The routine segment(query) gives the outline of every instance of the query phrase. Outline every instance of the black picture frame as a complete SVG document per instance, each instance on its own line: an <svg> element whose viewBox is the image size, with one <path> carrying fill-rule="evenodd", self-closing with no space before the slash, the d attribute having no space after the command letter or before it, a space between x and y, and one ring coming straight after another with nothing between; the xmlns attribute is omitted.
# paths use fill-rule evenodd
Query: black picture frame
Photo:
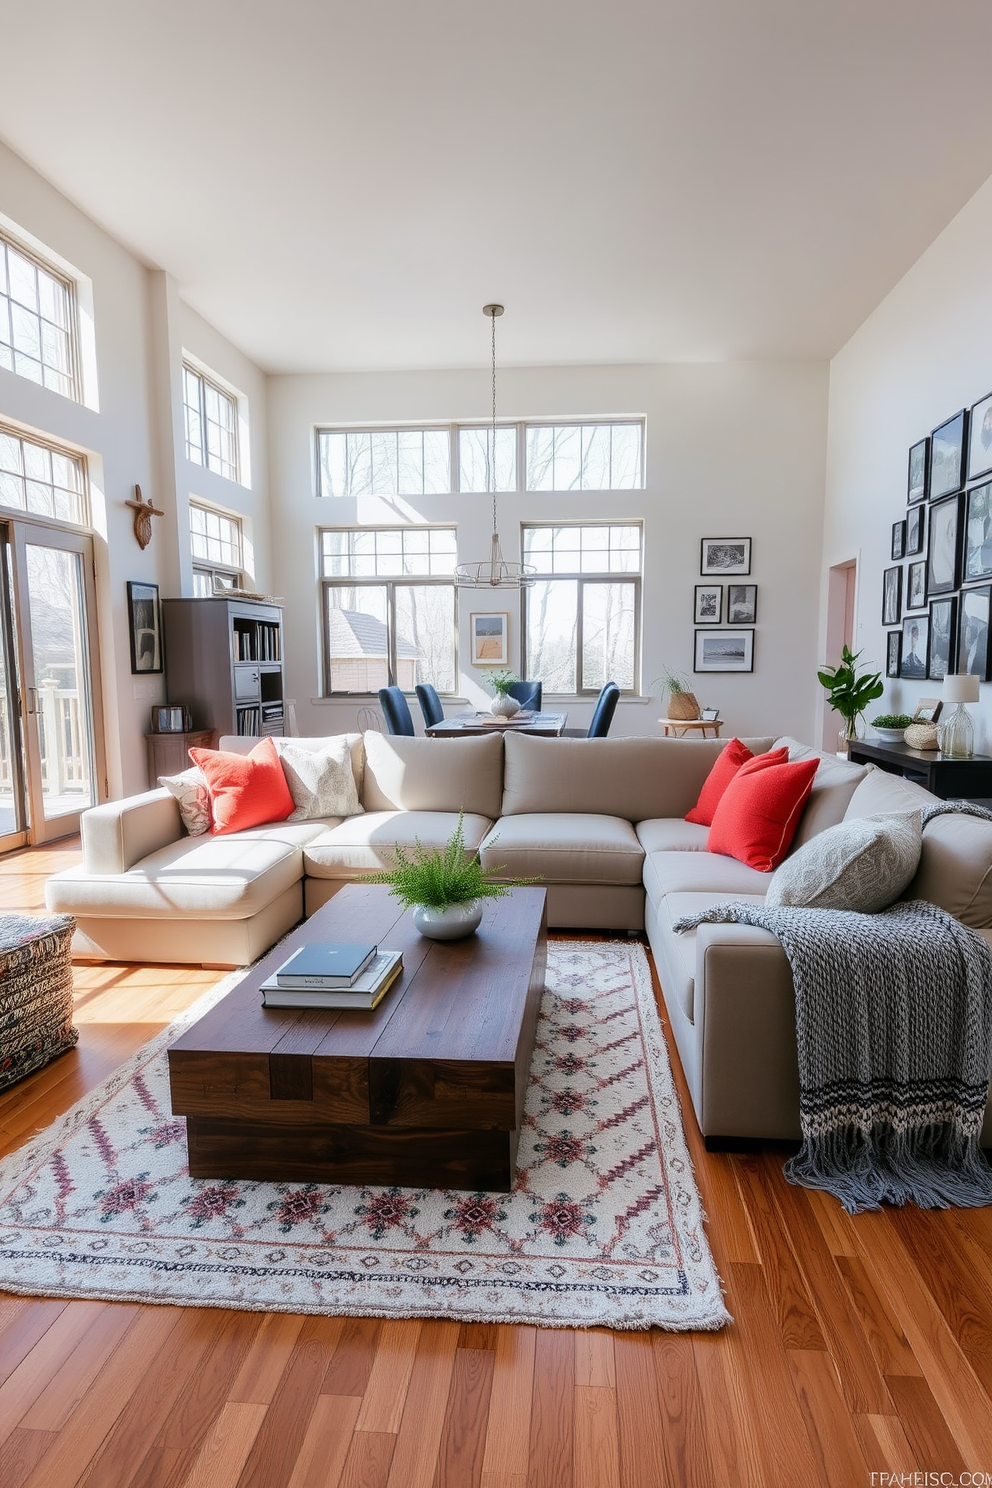
<svg viewBox="0 0 992 1488"><path fill-rule="evenodd" d="M926 605L926 576L927 564L925 559L921 559L907 565L904 599L904 610L909 611L923 609Z"/></svg>
<svg viewBox="0 0 992 1488"><path fill-rule="evenodd" d="M891 550L890 555L893 560L900 560L906 555L907 525L906 520L900 520L892 524L891 535Z"/></svg>
<svg viewBox="0 0 992 1488"><path fill-rule="evenodd" d="M161 674L164 669L164 659L162 637L161 610L158 585L134 581L127 581L131 674Z"/></svg>
<svg viewBox="0 0 992 1488"><path fill-rule="evenodd" d="M927 653L927 679L941 681L955 669L958 635L957 594L931 601L929 608L929 629Z"/></svg>
<svg viewBox="0 0 992 1488"><path fill-rule="evenodd" d="M909 556L922 553L924 548L926 525L926 507L922 505L916 505L910 509L905 520L906 533L905 548L905 555Z"/></svg>
<svg viewBox="0 0 992 1488"><path fill-rule="evenodd" d="M754 630L748 629L696 630L694 650L694 672L753 672Z"/></svg>
<svg viewBox="0 0 992 1488"><path fill-rule="evenodd" d="M929 636L929 615L905 617L902 624L902 640L899 678L915 680L923 680L926 676Z"/></svg>
<svg viewBox="0 0 992 1488"><path fill-rule="evenodd" d="M882 625L887 627L899 624L902 617L902 569L899 565L886 568L883 573L882 610Z"/></svg>
<svg viewBox="0 0 992 1488"><path fill-rule="evenodd" d="M722 623L723 607L723 584L697 584L695 588L694 601L694 622L699 625L718 625Z"/></svg>
<svg viewBox="0 0 992 1488"><path fill-rule="evenodd" d="M960 554L962 543L964 500L964 493L958 493L931 503L927 565L927 598L954 592L960 584Z"/></svg>
<svg viewBox="0 0 992 1488"><path fill-rule="evenodd" d="M959 600L958 623L958 646L956 666L958 672L977 675L982 681L992 680L990 672L989 628L992 617L992 585L983 585L961 591Z"/></svg>
<svg viewBox="0 0 992 1488"><path fill-rule="evenodd" d="M929 435L912 446L909 451L908 464L907 501L910 505L927 500L929 488Z"/></svg>
<svg viewBox="0 0 992 1488"><path fill-rule="evenodd" d="M900 674L902 635L901 629L887 632L886 671L886 676L890 678L898 678Z"/></svg>
<svg viewBox="0 0 992 1488"><path fill-rule="evenodd" d="M972 405L969 414L969 429L967 471L967 478L969 482L992 471L992 392Z"/></svg>
<svg viewBox="0 0 992 1488"><path fill-rule="evenodd" d="M748 538L701 538L700 565L700 574L723 576L731 574L749 575L751 570L751 547L752 539Z"/></svg>
<svg viewBox="0 0 992 1488"><path fill-rule="evenodd" d="M726 611L726 625L731 626L747 626L756 624L756 600L757 586L753 584L731 584L727 584Z"/></svg>
<svg viewBox="0 0 992 1488"><path fill-rule="evenodd" d="M966 494L966 511L964 531L961 583L969 583L992 577L992 481L971 488Z"/></svg>
<svg viewBox="0 0 992 1488"><path fill-rule="evenodd" d="M929 474L929 499L932 503L943 496L957 491L964 485L967 411L963 409L932 431L930 443Z"/></svg>

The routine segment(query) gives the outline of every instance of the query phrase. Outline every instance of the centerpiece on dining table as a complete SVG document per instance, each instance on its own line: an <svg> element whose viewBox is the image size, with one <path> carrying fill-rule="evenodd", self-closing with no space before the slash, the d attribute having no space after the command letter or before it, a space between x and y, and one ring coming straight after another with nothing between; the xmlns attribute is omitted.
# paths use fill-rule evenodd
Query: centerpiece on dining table
<svg viewBox="0 0 992 1488"><path fill-rule="evenodd" d="M520 711L520 704L510 691L511 687L519 680L511 670L503 670L485 673L487 680L496 692L490 704L490 711L494 716L502 718L511 718Z"/></svg>

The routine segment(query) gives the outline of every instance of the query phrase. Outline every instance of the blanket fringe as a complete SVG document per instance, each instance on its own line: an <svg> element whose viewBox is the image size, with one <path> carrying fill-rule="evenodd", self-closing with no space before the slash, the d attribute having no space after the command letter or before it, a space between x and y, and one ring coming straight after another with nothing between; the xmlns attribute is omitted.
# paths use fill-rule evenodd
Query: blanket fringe
<svg viewBox="0 0 992 1488"><path fill-rule="evenodd" d="M949 1124L937 1124L899 1132L888 1126L869 1130L850 1125L805 1138L800 1152L786 1163L784 1171L788 1182L832 1193L849 1214L881 1209L883 1202L898 1206L913 1203L921 1208L978 1207L992 1204L992 1170L974 1135L966 1136Z"/></svg>

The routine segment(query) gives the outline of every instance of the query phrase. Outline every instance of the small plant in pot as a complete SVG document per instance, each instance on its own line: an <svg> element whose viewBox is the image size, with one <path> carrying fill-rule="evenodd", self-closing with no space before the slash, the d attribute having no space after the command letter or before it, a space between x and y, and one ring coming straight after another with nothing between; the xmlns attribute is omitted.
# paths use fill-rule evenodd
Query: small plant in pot
<svg viewBox="0 0 992 1488"><path fill-rule="evenodd" d="M666 666L659 677L654 680L652 686L659 687L662 698L668 696L667 716L671 719L697 719L700 715L699 704L693 692L688 678L685 674L670 669Z"/></svg>
<svg viewBox="0 0 992 1488"><path fill-rule="evenodd" d="M828 691L830 707L844 719L843 738L848 740L857 738L859 726L863 731L863 715L869 704L883 694L884 688L880 672L857 672L857 666L861 653L852 653L845 643L840 663L817 671L818 682Z"/></svg>
<svg viewBox="0 0 992 1488"><path fill-rule="evenodd" d="M477 852L469 852L464 842L464 815L462 811L455 832L442 848L427 848L417 839L410 851L398 843L393 852L393 866L368 877L368 882L386 885L403 906L414 910L414 923L419 933L428 938L443 940L461 938L475 932L481 922L484 899L504 897L511 888L534 883L532 879L496 880L489 875L502 869L484 871Z"/></svg>
<svg viewBox="0 0 992 1488"><path fill-rule="evenodd" d="M882 739L888 742L903 742L905 729L911 725L913 720L910 715L902 713L880 714L869 721L873 731Z"/></svg>
<svg viewBox="0 0 992 1488"><path fill-rule="evenodd" d="M496 716L509 718L520 711L520 703L510 694L510 689L519 679L509 669L486 673L488 681L495 691L495 695L490 706L490 711Z"/></svg>

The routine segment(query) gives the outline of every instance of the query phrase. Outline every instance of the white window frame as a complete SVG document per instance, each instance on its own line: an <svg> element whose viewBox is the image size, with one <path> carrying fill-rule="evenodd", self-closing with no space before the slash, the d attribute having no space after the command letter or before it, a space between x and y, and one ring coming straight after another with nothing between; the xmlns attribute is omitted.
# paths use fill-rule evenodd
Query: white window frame
<svg viewBox="0 0 992 1488"><path fill-rule="evenodd" d="M10 349L13 365L9 370L17 376L75 402L83 402L77 287L76 281L43 254L31 248L15 234L6 230L0 220L0 251L5 261L6 294L0 289L0 337ZM11 300L9 275L9 254L11 250L33 266L36 273L43 273L60 287L66 298L66 322L63 326L45 317L39 310ZM37 321L40 355L36 357L14 344L13 304ZM68 342L68 369L64 370L45 361L41 327L49 323ZM41 378L29 377L17 367L19 356L35 362L41 371ZM68 384L65 388L50 381L50 376Z"/></svg>
<svg viewBox="0 0 992 1488"><path fill-rule="evenodd" d="M184 444L187 461L235 484L242 484L243 453L242 448L242 400L237 391L185 352L182 358L182 396ZM216 424L226 435L229 431L233 458L227 461L226 457L212 454L209 443L209 429L211 422L207 410L207 388L231 408L231 430L226 432L221 424ZM187 400L187 377L194 379L200 386L198 405L195 409ZM190 425L193 418L199 422L199 454L190 440Z"/></svg>
<svg viewBox="0 0 992 1488"><path fill-rule="evenodd" d="M91 523L90 496L90 473L86 456L52 439L28 433L18 427L0 421L0 433L20 444L22 473L1 471L20 479L24 488L25 500L23 505L9 505L5 498L7 492L0 493L0 510L89 530ZM80 487L76 489L56 480L42 477L27 475L24 454L25 445L42 450L50 457L60 457L72 462L80 470ZM50 509L46 510L30 503L28 483L51 492ZM79 515L63 515L57 511L59 490L78 503Z"/></svg>
<svg viewBox="0 0 992 1488"><path fill-rule="evenodd" d="M245 588L245 538L243 520L238 514L222 510L200 499L190 497L189 503L190 520L189 525L190 551L193 574L209 577L210 583L210 594L221 594ZM236 529L238 561L237 565L229 564L206 553L196 553L197 536L193 529L193 511L203 512L208 519L212 517L221 522L228 522ZM213 541L208 533L205 541Z"/></svg>

